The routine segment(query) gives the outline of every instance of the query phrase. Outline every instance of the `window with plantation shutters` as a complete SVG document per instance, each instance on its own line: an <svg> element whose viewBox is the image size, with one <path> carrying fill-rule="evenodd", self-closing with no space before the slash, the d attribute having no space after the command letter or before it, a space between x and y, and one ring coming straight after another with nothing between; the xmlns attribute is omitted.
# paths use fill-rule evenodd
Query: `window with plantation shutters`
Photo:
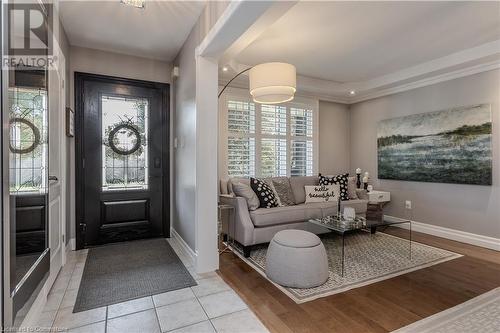
<svg viewBox="0 0 500 333"><path fill-rule="evenodd" d="M223 137L228 149L222 154L226 160L221 164L227 166L227 174L231 177L264 177L287 176L300 176L313 175L315 171L315 147L317 139L316 127L317 109L313 100L309 103L288 103L273 105L255 103L247 98L229 95L224 103L226 115L222 117L226 122L220 127L228 130Z"/></svg>

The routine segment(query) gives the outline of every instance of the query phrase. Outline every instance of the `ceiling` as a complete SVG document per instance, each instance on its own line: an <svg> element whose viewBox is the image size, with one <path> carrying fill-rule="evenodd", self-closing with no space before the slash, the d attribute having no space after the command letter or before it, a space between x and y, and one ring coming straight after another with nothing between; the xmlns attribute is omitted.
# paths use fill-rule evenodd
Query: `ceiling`
<svg viewBox="0 0 500 333"><path fill-rule="evenodd" d="M146 1L144 10L123 4L118 0L111 1L60 1L60 9L61 19L70 43L72 45L168 61L172 61L179 51L197 20L205 5L205 1L158 1L150 0Z"/></svg>
<svg viewBox="0 0 500 333"><path fill-rule="evenodd" d="M361 82L371 80L467 49L500 39L500 2L299 2L274 23L235 57L236 63L250 65L271 61L281 61L295 64L299 75L341 83Z"/></svg>

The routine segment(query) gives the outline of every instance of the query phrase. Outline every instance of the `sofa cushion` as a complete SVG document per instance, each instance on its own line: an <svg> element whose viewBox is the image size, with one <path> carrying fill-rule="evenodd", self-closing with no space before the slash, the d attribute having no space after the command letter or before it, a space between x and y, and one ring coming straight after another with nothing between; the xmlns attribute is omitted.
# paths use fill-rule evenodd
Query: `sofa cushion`
<svg viewBox="0 0 500 333"><path fill-rule="evenodd" d="M321 203L317 203L301 204L293 206L278 207L272 208L261 208L254 211L250 211L250 217L255 227L264 227L301 222L304 222L314 218L320 218L337 214L337 202L325 202ZM341 201L341 210L344 207L353 207L357 214L364 214L366 211L368 200L357 200Z"/></svg>
<svg viewBox="0 0 500 333"><path fill-rule="evenodd" d="M297 176L293 177L290 177L290 183L294 196L296 205L297 204L301 204L305 202L305 196L306 198L305 190L305 186L308 185L308 186L313 185L318 185L319 181L317 176Z"/></svg>
<svg viewBox="0 0 500 333"><path fill-rule="evenodd" d="M313 218L320 218L323 216L321 206L317 206L317 204L300 204L300 205L269 208L261 208L254 211L250 211L250 217L255 227L265 227L275 225L286 224L298 222L303 222Z"/></svg>

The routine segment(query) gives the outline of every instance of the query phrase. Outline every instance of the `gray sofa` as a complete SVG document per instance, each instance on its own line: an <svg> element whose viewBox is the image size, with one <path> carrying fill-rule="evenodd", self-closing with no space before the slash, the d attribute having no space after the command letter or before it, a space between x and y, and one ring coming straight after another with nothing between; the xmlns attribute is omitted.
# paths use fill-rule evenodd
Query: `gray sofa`
<svg viewBox="0 0 500 333"><path fill-rule="evenodd" d="M220 199L221 203L233 206L235 210L234 223L234 239L243 246L245 256L248 257L252 246L258 244L270 242L274 235L279 231L289 229L297 229L309 231L318 234L328 232L328 230L308 222L309 219L324 217L330 215L334 215L337 211L337 202L313 203L305 204L306 195L304 186L309 185L318 185L318 176L307 176L289 178L296 205L271 208L259 208L250 212L249 210L246 199L235 195L232 190L232 182L239 182L249 185L249 179L238 178L226 180L221 180ZM341 210L346 206L354 208L357 215L363 215L366 213L368 201L364 190L356 190L359 199L350 200L341 202ZM233 231L232 226L225 232L232 236Z"/></svg>

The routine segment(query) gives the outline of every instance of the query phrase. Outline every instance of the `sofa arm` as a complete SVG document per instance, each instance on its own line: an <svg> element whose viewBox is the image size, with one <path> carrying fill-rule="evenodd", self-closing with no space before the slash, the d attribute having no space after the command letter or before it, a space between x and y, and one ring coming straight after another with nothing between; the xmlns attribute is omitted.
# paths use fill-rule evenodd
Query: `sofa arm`
<svg viewBox="0 0 500 333"><path fill-rule="evenodd" d="M219 197L220 204L221 203L230 205L234 207L234 219L229 221L229 228L228 232L230 237L234 237L234 239L244 246L253 245L254 243L254 226L251 220L246 199L242 197L224 195ZM231 224L234 222L234 229ZM234 231L234 235L232 235L233 231Z"/></svg>
<svg viewBox="0 0 500 333"><path fill-rule="evenodd" d="M359 199L364 200L369 200L368 193L367 195L367 190L363 189L356 189L356 193Z"/></svg>

